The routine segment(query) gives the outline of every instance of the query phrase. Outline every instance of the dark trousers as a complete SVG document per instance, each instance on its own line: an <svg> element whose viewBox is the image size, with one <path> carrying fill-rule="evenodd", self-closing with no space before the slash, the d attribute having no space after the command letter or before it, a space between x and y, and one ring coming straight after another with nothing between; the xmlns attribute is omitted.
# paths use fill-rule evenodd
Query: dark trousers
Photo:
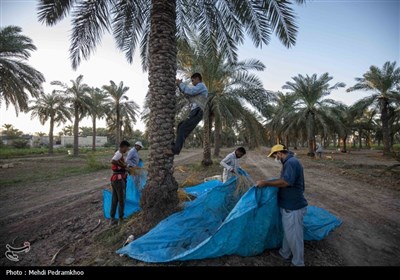
<svg viewBox="0 0 400 280"><path fill-rule="evenodd" d="M117 204L119 204L119 217L121 220L124 216L124 211L126 192L126 183L125 178L121 180L111 181L112 189L112 202L110 214L111 218L114 219L115 217L116 212Z"/></svg>
<svg viewBox="0 0 400 280"><path fill-rule="evenodd" d="M183 147L185 140L195 128L202 119L203 117L203 112L200 107L198 107L190 112L188 118L181 122L179 124L177 128L177 134L175 143L172 149L175 155L179 155L180 152Z"/></svg>

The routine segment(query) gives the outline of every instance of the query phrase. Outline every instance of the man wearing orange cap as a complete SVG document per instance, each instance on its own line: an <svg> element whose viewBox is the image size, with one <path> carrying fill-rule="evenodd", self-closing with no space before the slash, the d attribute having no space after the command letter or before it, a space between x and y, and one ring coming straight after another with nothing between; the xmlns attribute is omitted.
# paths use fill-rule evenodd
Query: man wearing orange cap
<svg viewBox="0 0 400 280"><path fill-rule="evenodd" d="M304 196L304 175L303 168L298 159L293 156L283 145L274 145L271 150L268 157L273 157L283 164L280 179L269 181L257 181L257 187L278 187L278 204L281 212L284 235L282 247L279 251L280 256L284 258L288 262L292 256L291 263L295 266L304 266L304 243L303 222L306 211L307 201Z"/></svg>

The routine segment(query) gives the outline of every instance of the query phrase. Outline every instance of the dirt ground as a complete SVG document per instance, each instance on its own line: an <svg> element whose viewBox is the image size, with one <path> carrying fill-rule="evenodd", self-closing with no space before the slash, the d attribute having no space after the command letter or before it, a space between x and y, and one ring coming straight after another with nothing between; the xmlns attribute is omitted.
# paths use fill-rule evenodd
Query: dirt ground
<svg viewBox="0 0 400 280"><path fill-rule="evenodd" d="M9 177L12 184L1 186L0 201L0 266L41 265L131 265L142 266L147 264L125 257L121 257L113 252L120 247L132 229L126 224L125 230L110 229L102 215L102 190L107 187L110 174L108 169L81 175L70 174L64 178L55 180L49 179L37 180L28 184L12 180L19 175L0 168L0 177ZM331 151L318 160L306 158L306 150L296 150L297 155L304 165L306 184L306 197L311 205L323 207L342 219L343 224L322 241L305 242L305 260L307 266L328 266L357 265L366 266L389 265L400 265L400 168L384 173L386 167L397 162L383 158L378 151L352 151L349 155ZM260 255L251 257L227 256L215 259L171 263L179 266L196 265L205 266L283 266L287 265L270 253L275 250L267 250ZM275 177L279 175L280 166L265 157L266 148L248 153L242 160L242 165L255 180L263 178ZM191 166L201 161L202 150L183 151L175 160L177 181L181 183L189 176L177 166ZM19 254L20 262L12 262L5 258L6 243L17 247L21 246L25 241L29 241L32 249L27 253ZM221 169L217 165L206 171L200 169L196 174L199 179L220 173ZM18 166L18 172L25 173L30 168L37 166L37 159L26 159L25 164ZM62 158L58 157L52 160L61 164ZM231 150L224 150L223 155ZM72 160L68 165L75 165Z"/></svg>

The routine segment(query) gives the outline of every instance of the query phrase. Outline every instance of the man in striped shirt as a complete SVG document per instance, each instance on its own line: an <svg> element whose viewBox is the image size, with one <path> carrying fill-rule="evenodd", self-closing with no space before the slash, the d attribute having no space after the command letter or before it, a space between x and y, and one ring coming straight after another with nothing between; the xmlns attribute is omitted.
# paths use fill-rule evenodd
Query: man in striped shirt
<svg viewBox="0 0 400 280"><path fill-rule="evenodd" d="M116 212L117 204L119 205L119 217L118 224L122 223L124 215L124 211L126 191L126 177L127 179L126 168L127 166L125 162L124 154L128 151L130 144L126 141L122 141L119 146L119 148L114 155L111 161L112 165L112 169L113 173L111 178L112 194L112 202L110 214L111 218L110 225L115 225L115 216Z"/></svg>

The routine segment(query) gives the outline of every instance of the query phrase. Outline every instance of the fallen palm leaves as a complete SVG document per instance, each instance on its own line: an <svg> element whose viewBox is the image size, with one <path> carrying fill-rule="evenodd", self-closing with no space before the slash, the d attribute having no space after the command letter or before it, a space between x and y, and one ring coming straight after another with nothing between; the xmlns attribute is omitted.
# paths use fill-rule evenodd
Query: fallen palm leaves
<svg viewBox="0 0 400 280"><path fill-rule="evenodd" d="M237 175L236 186L235 195L237 196L241 196L249 190L254 184L254 183L248 176L242 175Z"/></svg>
<svg viewBox="0 0 400 280"><path fill-rule="evenodd" d="M178 191L178 198L180 202L192 201L195 197L191 196L192 195L187 194L183 188L178 188L177 193Z"/></svg>
<svg viewBox="0 0 400 280"><path fill-rule="evenodd" d="M203 183L198 179L199 173L197 172L193 172L195 173L190 174L181 185L180 187L193 186L197 185L201 183Z"/></svg>
<svg viewBox="0 0 400 280"><path fill-rule="evenodd" d="M145 170L145 168L141 167L130 167L128 170L131 175L134 176L141 176Z"/></svg>

